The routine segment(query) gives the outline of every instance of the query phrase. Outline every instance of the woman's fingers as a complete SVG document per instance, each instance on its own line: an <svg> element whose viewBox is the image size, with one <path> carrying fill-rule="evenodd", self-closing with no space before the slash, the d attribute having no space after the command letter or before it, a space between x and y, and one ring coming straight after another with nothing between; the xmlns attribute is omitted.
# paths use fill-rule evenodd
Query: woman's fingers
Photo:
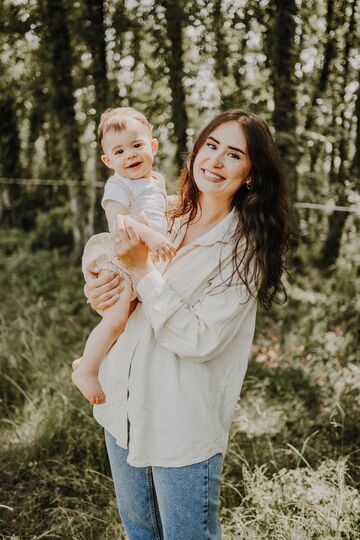
<svg viewBox="0 0 360 540"><path fill-rule="evenodd" d="M127 234L124 225L124 216L120 214L119 213L116 217L115 222L115 226L113 236L114 240L117 245L117 247L116 245L117 250L121 249L124 243L127 239Z"/></svg>
<svg viewBox="0 0 360 540"><path fill-rule="evenodd" d="M92 261L88 266L85 271L86 278L87 282L89 280L97 279L99 273L99 269L96 264L96 261Z"/></svg>
<svg viewBox="0 0 360 540"><path fill-rule="evenodd" d="M124 286L122 285L118 285L117 287L108 292L106 292L97 297L97 302L99 302L101 303L106 301L112 298L120 293L124 288Z"/></svg>
<svg viewBox="0 0 360 540"><path fill-rule="evenodd" d="M99 269L95 275L90 269L92 265L91 263L87 268L86 271L86 280L90 288L100 286L108 282L113 279L117 276L115 272L109 273L103 273Z"/></svg>
<svg viewBox="0 0 360 540"><path fill-rule="evenodd" d="M150 226L150 223L146 216L144 212L142 211L139 216L139 222Z"/></svg>
<svg viewBox="0 0 360 540"><path fill-rule="evenodd" d="M124 287L123 285L120 285L108 292L101 295L97 297L91 298L91 305L94 309L98 310L102 310L111 305L115 303L119 297Z"/></svg>
<svg viewBox="0 0 360 540"><path fill-rule="evenodd" d="M170 245L166 244L164 244L163 248L165 253L167 257L167 258L171 258L173 255L173 253L171 249Z"/></svg>
<svg viewBox="0 0 360 540"><path fill-rule="evenodd" d="M165 262L168 258L168 256L165 246L162 246L160 250L160 256L162 261Z"/></svg>
<svg viewBox="0 0 360 540"><path fill-rule="evenodd" d="M93 308L99 311L102 311L106 309L116 303L120 295L121 294L117 294L110 299L106 301L94 304L95 305L91 304Z"/></svg>
<svg viewBox="0 0 360 540"><path fill-rule="evenodd" d="M88 289L89 299L96 299L100 297L105 293L115 290L116 287L119 286L123 278L120 276L116 275L112 280L103 281L105 280L98 278L100 280L96 283L89 284Z"/></svg>
<svg viewBox="0 0 360 540"><path fill-rule="evenodd" d="M137 233L133 227L131 218L127 214L126 216L118 215L117 218L117 230L120 241L125 245L127 245L130 243L137 243L140 239Z"/></svg>
<svg viewBox="0 0 360 540"><path fill-rule="evenodd" d="M123 222L126 232L128 241L133 245L140 242L140 238L136 231L135 230L132 224L131 218L128 216L124 216Z"/></svg>

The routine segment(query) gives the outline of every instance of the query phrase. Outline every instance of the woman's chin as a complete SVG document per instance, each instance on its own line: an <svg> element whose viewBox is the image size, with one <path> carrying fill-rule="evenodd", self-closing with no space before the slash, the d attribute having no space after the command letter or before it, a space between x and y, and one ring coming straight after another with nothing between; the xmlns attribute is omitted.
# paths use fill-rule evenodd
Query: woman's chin
<svg viewBox="0 0 360 540"><path fill-rule="evenodd" d="M220 181L216 182L210 181L203 181L203 180L197 183L197 185L198 189L203 193L222 193L226 187L226 181Z"/></svg>

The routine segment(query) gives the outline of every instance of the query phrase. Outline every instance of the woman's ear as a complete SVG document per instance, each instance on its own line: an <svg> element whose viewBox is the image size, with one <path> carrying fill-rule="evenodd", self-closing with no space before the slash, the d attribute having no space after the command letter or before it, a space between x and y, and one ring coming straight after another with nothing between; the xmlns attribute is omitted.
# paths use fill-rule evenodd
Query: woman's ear
<svg viewBox="0 0 360 540"><path fill-rule="evenodd" d="M152 150L154 155L156 154L158 150L159 144L158 140L155 138L153 138L151 142Z"/></svg>
<svg viewBox="0 0 360 540"><path fill-rule="evenodd" d="M110 160L106 154L102 154L104 155L101 155L101 160L108 168L112 168L111 163L110 165Z"/></svg>

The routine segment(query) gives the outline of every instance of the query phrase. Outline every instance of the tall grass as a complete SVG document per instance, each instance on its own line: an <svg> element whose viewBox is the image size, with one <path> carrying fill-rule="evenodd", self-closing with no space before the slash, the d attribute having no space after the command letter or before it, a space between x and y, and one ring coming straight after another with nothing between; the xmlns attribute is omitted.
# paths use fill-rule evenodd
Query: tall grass
<svg viewBox="0 0 360 540"><path fill-rule="evenodd" d="M345 253L327 281L319 281L316 271L307 269L289 284L290 298L288 305L274 309L271 313L260 313L253 353L238 410L236 414L224 468L222 518L224 525L224 538L245 540L360 539L359 459L360 427L359 368L353 329L358 317L359 308L355 295L360 279ZM0 236L1 263L0 346L0 407L2 419L0 433L0 466L1 484L0 507L0 538L10 540L50 538L96 540L122 538L102 432L92 419L90 407L70 384L70 362L81 352L85 337L97 318L84 302L79 264L57 249L31 251L29 242L20 231L7 231Z"/></svg>

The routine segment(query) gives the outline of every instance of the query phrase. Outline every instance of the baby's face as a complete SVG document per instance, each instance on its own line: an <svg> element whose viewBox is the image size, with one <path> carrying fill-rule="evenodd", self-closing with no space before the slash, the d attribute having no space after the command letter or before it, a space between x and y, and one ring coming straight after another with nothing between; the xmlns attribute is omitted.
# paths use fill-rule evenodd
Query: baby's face
<svg viewBox="0 0 360 540"><path fill-rule="evenodd" d="M120 132L109 131L103 136L102 145L105 154L101 158L106 165L120 175L127 177L134 180L150 176L152 171L153 159L158 147L158 141L152 138L150 131L139 121L135 119L126 120L126 128Z"/></svg>

